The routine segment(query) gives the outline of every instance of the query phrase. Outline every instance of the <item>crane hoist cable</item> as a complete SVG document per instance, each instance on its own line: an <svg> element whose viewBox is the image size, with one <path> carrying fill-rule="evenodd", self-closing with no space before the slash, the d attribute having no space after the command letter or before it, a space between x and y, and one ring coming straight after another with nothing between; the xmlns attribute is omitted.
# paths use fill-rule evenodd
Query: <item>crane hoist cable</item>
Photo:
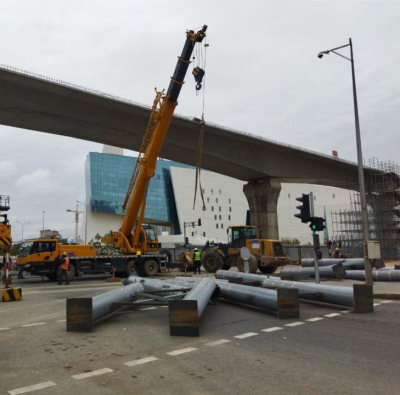
<svg viewBox="0 0 400 395"><path fill-rule="evenodd" d="M193 211L195 208L197 193L197 189L199 186L202 201L203 205L203 210L206 208L205 203L203 191L201 184L201 173L202 151L205 128L204 114L205 110L205 80L204 78L203 87L203 95L202 112L202 116L197 147L196 160L196 166L195 185L193 207ZM204 46L204 57L202 53L202 49L197 48L198 52L198 66L193 68L193 73L195 77L197 83L196 90L196 96L202 87L201 83L205 74L206 62L206 51L209 45L207 40ZM199 70L203 72L199 74ZM202 65L202 60L204 62Z"/></svg>

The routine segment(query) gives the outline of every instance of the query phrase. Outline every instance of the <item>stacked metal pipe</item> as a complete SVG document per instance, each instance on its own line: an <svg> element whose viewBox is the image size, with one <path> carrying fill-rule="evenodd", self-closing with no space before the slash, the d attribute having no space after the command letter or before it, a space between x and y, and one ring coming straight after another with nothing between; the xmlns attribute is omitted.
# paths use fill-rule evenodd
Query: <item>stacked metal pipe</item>
<svg viewBox="0 0 400 395"><path fill-rule="evenodd" d="M278 316L278 318L295 318L299 317L298 292L293 292L294 290L290 289L278 291L270 289L250 287L246 285L234 284L222 279L219 279L215 281L220 290L220 298L265 309L272 312ZM181 277L176 277L174 283L179 286L191 286L199 281L197 278L193 278L183 281ZM291 291L289 292L282 292L284 291Z"/></svg>
<svg viewBox="0 0 400 395"><path fill-rule="evenodd" d="M379 269L377 270L372 270L373 281L392 282L400 282L400 270ZM349 279L356 280L365 281L365 270L346 270L346 278Z"/></svg>
<svg viewBox="0 0 400 395"><path fill-rule="evenodd" d="M217 279L241 278L245 281L259 281L261 286L265 288L291 288L298 289L299 297L304 299L315 300L328 303L352 307L355 307L353 289L349 287L324 285L318 284L297 282L293 281L285 281L278 279L262 275L220 270L216 274Z"/></svg>
<svg viewBox="0 0 400 395"><path fill-rule="evenodd" d="M345 278L346 273L341 263L335 265L319 267L319 273L320 277L329 277L339 279ZM309 277L315 277L315 267L300 267L302 268L294 267L283 267L282 272L281 270L281 275L290 275L296 278L308 276Z"/></svg>
<svg viewBox="0 0 400 395"><path fill-rule="evenodd" d="M319 267L323 267L330 266L341 263L346 270L364 270L364 258L336 258L338 259L332 258L327 259L322 259L318 260ZM314 267L314 259L306 258L308 259L302 259L301 264L302 267Z"/></svg>

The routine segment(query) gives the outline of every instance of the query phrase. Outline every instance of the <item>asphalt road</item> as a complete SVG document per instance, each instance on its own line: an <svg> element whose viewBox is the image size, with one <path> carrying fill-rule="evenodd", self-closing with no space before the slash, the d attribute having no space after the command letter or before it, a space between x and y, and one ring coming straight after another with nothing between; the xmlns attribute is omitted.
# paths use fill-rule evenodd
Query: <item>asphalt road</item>
<svg viewBox="0 0 400 395"><path fill-rule="evenodd" d="M400 342L398 334L400 321L399 301L376 301L375 312L370 314L355 314L348 311L301 303L301 319L280 320L260 310L222 302L208 306L201 319L201 337L169 337L168 308L137 307L133 310L118 313L98 325L92 333L66 333L65 312L65 299L70 297L93 296L121 285L105 282L106 276L82 277L67 286L31 278L16 280L14 284L23 286L23 301L0 304L0 394L32 393L37 394L169 394L177 395L238 394L400 394L399 366Z"/></svg>

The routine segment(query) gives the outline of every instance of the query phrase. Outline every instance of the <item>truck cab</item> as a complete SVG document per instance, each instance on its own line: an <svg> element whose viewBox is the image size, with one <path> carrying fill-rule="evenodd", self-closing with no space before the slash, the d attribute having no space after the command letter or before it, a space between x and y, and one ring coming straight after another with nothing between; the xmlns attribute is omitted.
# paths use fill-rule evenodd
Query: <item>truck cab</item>
<svg viewBox="0 0 400 395"><path fill-rule="evenodd" d="M96 249L91 245L60 245L58 238L52 238L50 239L35 239L24 242L16 260L17 266L17 270L22 270L30 273L34 275L39 275L46 274L47 277L51 279L55 279L60 261L59 257L63 252L67 252L69 258L72 259L75 257L92 257L96 256ZM71 272L76 273L76 270L72 268L74 262L71 262Z"/></svg>

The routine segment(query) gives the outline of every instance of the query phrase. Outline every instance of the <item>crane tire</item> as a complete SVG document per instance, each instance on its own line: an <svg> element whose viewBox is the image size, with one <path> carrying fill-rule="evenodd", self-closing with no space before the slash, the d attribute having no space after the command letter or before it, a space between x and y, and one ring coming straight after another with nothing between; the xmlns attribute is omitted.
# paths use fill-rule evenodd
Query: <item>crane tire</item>
<svg viewBox="0 0 400 395"><path fill-rule="evenodd" d="M46 277L47 278L51 281L56 281L57 279L57 273L50 273L52 274L47 274Z"/></svg>
<svg viewBox="0 0 400 395"><path fill-rule="evenodd" d="M135 260L129 260L126 266L126 270L125 275L129 277L131 275L135 272L136 272Z"/></svg>
<svg viewBox="0 0 400 395"><path fill-rule="evenodd" d="M251 253L249 260L248 259L249 269L249 273L256 273L258 268L258 263L257 258L253 255ZM237 265L238 271L243 272L244 272L244 265L243 260L239 254L237 261Z"/></svg>
<svg viewBox="0 0 400 395"><path fill-rule="evenodd" d="M166 255L167 259L167 264L170 263L172 263L172 255L170 251L166 249L164 249L160 251L161 256L162 255Z"/></svg>
<svg viewBox="0 0 400 395"><path fill-rule="evenodd" d="M74 264L70 263L69 265L68 276L68 281L71 281L75 276L76 272L76 268L75 268ZM57 269L57 277L60 281L61 275L61 270L60 265Z"/></svg>
<svg viewBox="0 0 400 395"><path fill-rule="evenodd" d="M202 260L202 264L204 268L207 272L215 273L218 270L222 269L224 264L224 263L223 259L221 255L214 251L213 251L206 253Z"/></svg>
<svg viewBox="0 0 400 395"><path fill-rule="evenodd" d="M143 271L145 276L148 277L152 277L156 275L159 271L159 265L157 261L151 259L146 261L145 260Z"/></svg>

